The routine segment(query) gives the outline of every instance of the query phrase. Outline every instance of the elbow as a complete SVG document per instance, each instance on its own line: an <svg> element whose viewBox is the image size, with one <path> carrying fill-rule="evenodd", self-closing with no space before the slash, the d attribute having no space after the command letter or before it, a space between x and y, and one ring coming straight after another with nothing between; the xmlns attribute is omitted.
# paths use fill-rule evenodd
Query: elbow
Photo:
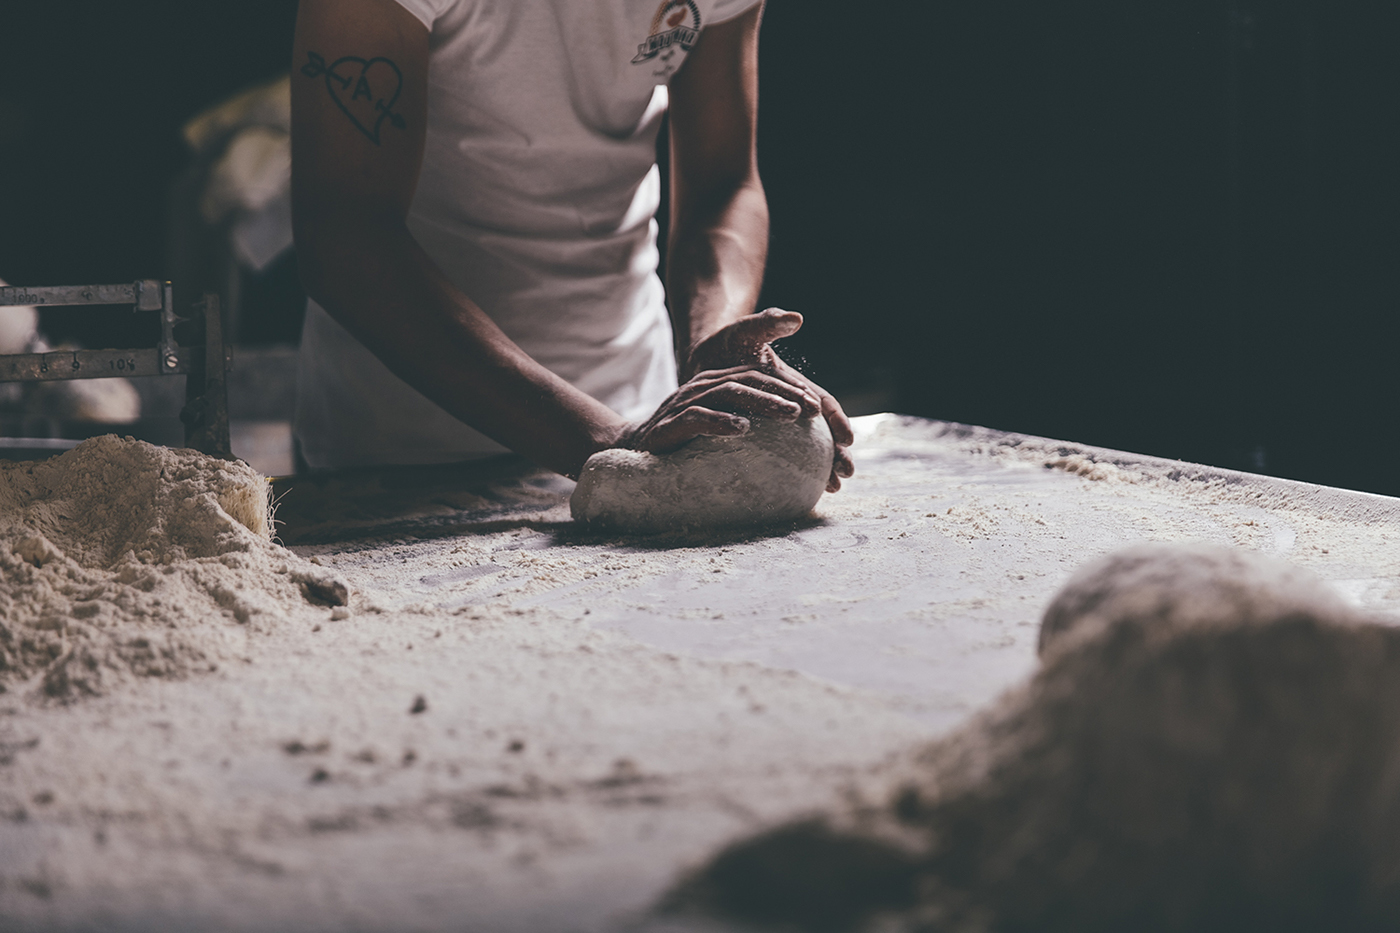
<svg viewBox="0 0 1400 933"><path fill-rule="evenodd" d="M756 164L731 166L726 170L713 172L694 185L694 199L697 205L714 209L721 209L740 200L756 197L766 198Z"/></svg>
<svg viewBox="0 0 1400 933"><path fill-rule="evenodd" d="M711 227L735 216L736 211L748 216L760 216L766 221L768 214L766 195L757 171L748 172L736 171L706 178L702 182L677 187L676 196L673 201L673 214L679 226L700 229Z"/></svg>

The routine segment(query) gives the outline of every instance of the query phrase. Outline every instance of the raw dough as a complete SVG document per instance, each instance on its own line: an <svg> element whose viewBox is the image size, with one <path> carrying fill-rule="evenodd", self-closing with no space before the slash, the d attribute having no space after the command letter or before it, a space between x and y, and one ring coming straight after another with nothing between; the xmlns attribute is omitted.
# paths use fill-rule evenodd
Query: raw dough
<svg viewBox="0 0 1400 933"><path fill-rule="evenodd" d="M833 463L833 442L825 419L818 417L790 422L752 419L749 433L733 438L699 437L673 453L658 455L634 450L608 449L588 459L570 502L574 519L634 533L653 533L684 528L712 528L796 520L809 513L824 491Z"/></svg>

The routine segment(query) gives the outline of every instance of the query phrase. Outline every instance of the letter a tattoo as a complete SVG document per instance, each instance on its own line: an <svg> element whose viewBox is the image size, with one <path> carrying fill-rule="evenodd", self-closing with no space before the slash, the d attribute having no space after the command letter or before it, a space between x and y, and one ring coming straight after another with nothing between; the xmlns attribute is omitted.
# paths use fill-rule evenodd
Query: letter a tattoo
<svg viewBox="0 0 1400 933"><path fill-rule="evenodd" d="M309 78L324 77L327 90L333 101L359 131L377 145L381 144L381 128L386 120L401 131L406 128L406 120L393 109L401 93L403 81L401 71L392 60L382 57L366 59L354 56L341 57L329 65L319 53L308 50L308 61L299 71ZM347 101L344 96L353 84L354 88Z"/></svg>

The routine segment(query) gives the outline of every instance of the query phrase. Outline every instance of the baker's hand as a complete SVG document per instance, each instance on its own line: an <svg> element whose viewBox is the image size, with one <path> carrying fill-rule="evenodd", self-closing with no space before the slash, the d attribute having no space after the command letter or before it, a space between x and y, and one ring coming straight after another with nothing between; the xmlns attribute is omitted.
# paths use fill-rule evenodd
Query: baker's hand
<svg viewBox="0 0 1400 933"><path fill-rule="evenodd" d="M833 464L827 487L829 493L840 489L842 479L853 475L854 464L848 449L855 439L850 422L834 397L779 358L771 346L772 342L797 332L803 324L802 314L775 308L770 309L745 317L719 330L693 348L682 370L682 378L700 370L720 370L724 367L749 366L775 377L817 400L820 411L828 423L835 445Z"/></svg>
<svg viewBox="0 0 1400 933"><path fill-rule="evenodd" d="M738 366L705 371L691 378L662 403L650 418L626 431L618 442L618 446L658 453L674 450L697 436L733 436L745 434L751 426L746 415L792 422L802 416L811 417L821 411L820 399L796 384L753 366Z"/></svg>

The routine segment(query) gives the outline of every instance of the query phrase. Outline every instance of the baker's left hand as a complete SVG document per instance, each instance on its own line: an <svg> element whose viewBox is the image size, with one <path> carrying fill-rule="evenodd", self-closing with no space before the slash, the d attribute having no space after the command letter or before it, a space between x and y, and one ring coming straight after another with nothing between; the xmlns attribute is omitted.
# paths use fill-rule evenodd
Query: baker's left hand
<svg viewBox="0 0 1400 933"><path fill-rule="evenodd" d="M853 475L854 465L849 449L854 440L851 424L840 405L832 395L779 358L771 346L772 342L797 332L804 322L801 314L776 308L769 308L725 326L696 345L682 366L681 379L683 383L698 372L750 365L757 366L766 372L806 391L818 399L832 435L835 446L832 469L827 486L828 493L840 490L842 479Z"/></svg>

